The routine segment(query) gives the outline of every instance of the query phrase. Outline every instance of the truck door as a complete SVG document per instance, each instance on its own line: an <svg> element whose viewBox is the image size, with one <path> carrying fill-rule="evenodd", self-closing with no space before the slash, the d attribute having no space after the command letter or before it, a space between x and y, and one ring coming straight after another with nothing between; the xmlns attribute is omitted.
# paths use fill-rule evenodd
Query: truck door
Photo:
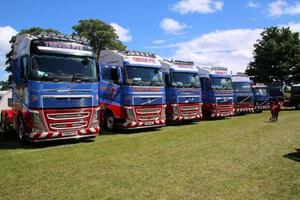
<svg viewBox="0 0 300 200"><path fill-rule="evenodd" d="M117 104L118 106L121 102L121 95L120 91L121 79L120 67L116 66L102 65L100 67L100 101L102 101L105 103Z"/></svg>

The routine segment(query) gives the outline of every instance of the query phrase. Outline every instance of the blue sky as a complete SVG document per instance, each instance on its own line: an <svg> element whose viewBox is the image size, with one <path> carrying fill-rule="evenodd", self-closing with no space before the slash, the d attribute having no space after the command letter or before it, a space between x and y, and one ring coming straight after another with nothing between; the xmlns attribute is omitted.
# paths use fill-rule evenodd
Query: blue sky
<svg viewBox="0 0 300 200"><path fill-rule="evenodd" d="M39 26L45 28L53 28L65 33L71 33L73 25L81 19L99 19L114 26L121 40L126 44L129 49L154 52L162 57L178 59L192 60L201 65L216 65L228 67L234 71L243 71L248 63L252 58L253 44L259 37L262 28L272 26L291 26L293 31L300 31L300 2L296 1L280 0L259 1L242 0L238 1L228 0L166 0L162 1L138 0L121 1L113 0L108 1L92 0L88 1L80 0L75 1L69 0L36 1L32 0L5 0L1 2L0 23L0 79L5 79L7 75L4 71L4 55L9 50L8 41L11 36L24 28L29 28L33 26Z"/></svg>

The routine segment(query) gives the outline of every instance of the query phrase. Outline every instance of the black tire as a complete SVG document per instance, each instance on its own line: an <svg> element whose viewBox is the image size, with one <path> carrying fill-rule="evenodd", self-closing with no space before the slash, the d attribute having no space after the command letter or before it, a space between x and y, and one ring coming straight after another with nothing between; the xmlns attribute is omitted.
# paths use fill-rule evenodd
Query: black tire
<svg viewBox="0 0 300 200"><path fill-rule="evenodd" d="M19 142L21 145L26 144L27 140L26 142L25 132L25 128L24 124L23 119L20 115L17 119L17 138Z"/></svg>
<svg viewBox="0 0 300 200"><path fill-rule="evenodd" d="M104 122L104 126L106 130L111 131L115 131L116 127L116 120L112 113L111 112L107 112L105 113Z"/></svg>
<svg viewBox="0 0 300 200"><path fill-rule="evenodd" d="M4 134L4 123L5 117L4 119L3 115L1 115L1 134Z"/></svg>
<svg viewBox="0 0 300 200"><path fill-rule="evenodd" d="M300 108L300 103L299 103L295 105L296 109L299 110Z"/></svg>

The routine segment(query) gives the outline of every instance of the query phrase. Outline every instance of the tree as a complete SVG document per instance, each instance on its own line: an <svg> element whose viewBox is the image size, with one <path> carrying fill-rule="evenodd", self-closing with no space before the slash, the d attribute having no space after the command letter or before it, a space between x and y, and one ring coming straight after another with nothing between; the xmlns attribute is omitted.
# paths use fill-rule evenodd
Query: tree
<svg viewBox="0 0 300 200"><path fill-rule="evenodd" d="M267 28L261 33L261 39L257 40L257 43L254 45L255 49L253 53L254 57L254 61L250 62L246 70L246 74L253 77L255 82L268 83L276 82L285 83L293 83L300 82L300 46L299 33L292 32L289 28L284 28L273 27Z"/></svg>
<svg viewBox="0 0 300 200"><path fill-rule="evenodd" d="M15 37L14 35L9 42L11 46L11 50L6 54L6 63L5 63L7 66L5 70L6 72L10 73L12 72L13 58L14 46L16 39L16 37L17 35L26 34L37 35L44 32L49 33L54 33L59 34L60 32L56 30L52 29L45 29L38 27L31 27L33 28L25 29L21 30ZM7 83L2 83L2 85L8 85L8 86L12 83L12 79L11 74L10 74L8 78Z"/></svg>
<svg viewBox="0 0 300 200"><path fill-rule="evenodd" d="M85 37L90 41L90 45L91 45L97 57L98 57L101 50L106 49L110 49L123 51L126 50L126 46L120 41L119 40L118 36L115 31L115 30L112 26L107 24L100 20L94 19L89 19L87 20L80 20L78 24L73 26L74 33L73 34Z"/></svg>

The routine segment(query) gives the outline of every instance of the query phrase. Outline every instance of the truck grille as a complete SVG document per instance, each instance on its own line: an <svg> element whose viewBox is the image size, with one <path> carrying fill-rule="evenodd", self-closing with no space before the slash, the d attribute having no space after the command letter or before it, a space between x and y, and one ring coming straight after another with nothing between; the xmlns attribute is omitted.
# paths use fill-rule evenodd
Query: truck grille
<svg viewBox="0 0 300 200"><path fill-rule="evenodd" d="M182 116L195 116L199 114L200 112L200 106L198 105L180 105L180 112Z"/></svg>
<svg viewBox="0 0 300 200"><path fill-rule="evenodd" d="M57 131L74 130L79 129L88 128L92 110L84 108L86 109L76 109L56 110L46 110L45 109L44 114L46 121L46 123L50 131Z"/></svg>
<svg viewBox="0 0 300 200"><path fill-rule="evenodd" d="M55 120L60 120L77 119L82 119L87 117L91 114L88 112L82 112L78 113L59 113L49 114L47 115L48 119Z"/></svg>
<svg viewBox="0 0 300 200"><path fill-rule="evenodd" d="M157 107L155 108L137 108L136 111L138 121L155 121L160 119L161 115L162 108L161 107Z"/></svg>
<svg viewBox="0 0 300 200"><path fill-rule="evenodd" d="M75 129L79 129L85 127L86 127L87 123L88 122L69 122L67 123L54 123L50 124L51 129L58 130L66 129L70 128Z"/></svg>
<svg viewBox="0 0 300 200"><path fill-rule="evenodd" d="M225 104L220 104L216 105L218 106L219 113L222 115L226 115L232 113L233 113L233 105L231 104L223 103Z"/></svg>

